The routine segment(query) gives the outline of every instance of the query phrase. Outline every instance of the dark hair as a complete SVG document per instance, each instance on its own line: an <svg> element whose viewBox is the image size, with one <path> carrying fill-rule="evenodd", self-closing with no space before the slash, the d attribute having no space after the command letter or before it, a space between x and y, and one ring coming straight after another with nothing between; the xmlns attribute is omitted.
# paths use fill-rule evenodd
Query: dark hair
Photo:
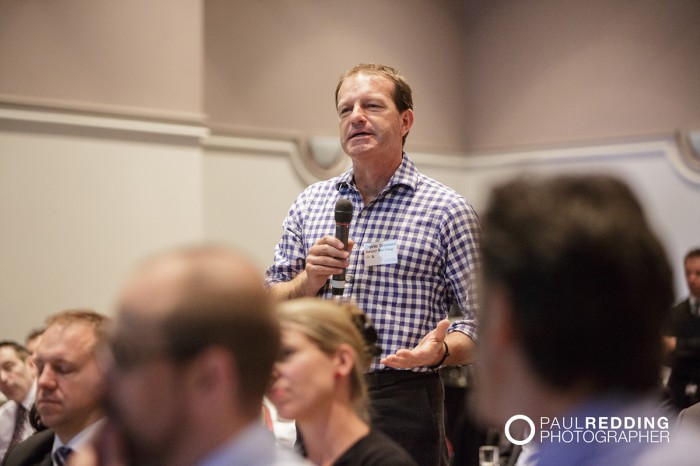
<svg viewBox="0 0 700 466"><path fill-rule="evenodd" d="M25 338L25 341L28 341L43 335L45 328L43 327L39 327L33 329L29 331Z"/></svg>
<svg viewBox="0 0 700 466"><path fill-rule="evenodd" d="M647 222L641 206L627 185L612 177L590 175L512 181L496 188L483 218L482 256L484 277L487 289L493 285L503 286L511 298L517 334L530 363L541 380L552 386L565 389L584 384L598 390L644 391L657 386L661 357L661 327L673 299L672 273L664 250Z"/></svg>
<svg viewBox="0 0 700 466"><path fill-rule="evenodd" d="M685 262L689 259L693 258L700 257L700 248L694 248L687 252L684 258L684 262Z"/></svg>
<svg viewBox="0 0 700 466"><path fill-rule="evenodd" d="M241 398L252 406L259 405L270 381L272 366L279 352L280 340L279 325L261 281L259 287L225 281L220 274L222 262L224 267L239 263L243 257L230 251L208 246L185 249L179 252L191 265L189 276L182 290L182 297L179 305L165 316L161 326L167 353L173 360L183 362L195 357L207 348L219 346L228 350L233 355L239 374L244 381L240 386Z"/></svg>
<svg viewBox="0 0 700 466"><path fill-rule="evenodd" d="M337 108L339 91L344 81L349 77L358 74L368 74L382 77L391 81L394 85L393 101L400 114L409 109L413 109L412 89L404 77L399 74L397 70L389 66L379 64L361 63L341 75L335 90L335 103ZM403 145L405 143L408 133L402 137Z"/></svg>
<svg viewBox="0 0 700 466"><path fill-rule="evenodd" d="M0 343L0 348L5 347L9 347L13 348L13 349L20 360L25 361L31 355L27 348L15 341L11 340L2 340Z"/></svg>

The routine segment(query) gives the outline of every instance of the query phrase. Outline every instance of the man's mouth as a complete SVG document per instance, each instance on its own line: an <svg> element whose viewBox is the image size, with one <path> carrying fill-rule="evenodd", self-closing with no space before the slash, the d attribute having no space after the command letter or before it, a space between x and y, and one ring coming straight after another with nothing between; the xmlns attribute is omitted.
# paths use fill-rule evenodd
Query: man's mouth
<svg viewBox="0 0 700 466"><path fill-rule="evenodd" d="M358 132L351 134L351 136L347 139L353 139L359 137L370 136L371 134L372 133L364 132Z"/></svg>

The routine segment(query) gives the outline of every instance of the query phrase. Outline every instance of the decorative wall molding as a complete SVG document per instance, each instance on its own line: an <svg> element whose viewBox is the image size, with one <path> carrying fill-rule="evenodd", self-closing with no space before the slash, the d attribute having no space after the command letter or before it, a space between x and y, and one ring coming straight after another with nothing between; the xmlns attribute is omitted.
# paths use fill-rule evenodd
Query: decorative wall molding
<svg viewBox="0 0 700 466"><path fill-rule="evenodd" d="M591 162L615 159L633 160L648 157L664 157L680 177L691 184L700 185L700 166L690 160L684 155L676 134L667 133L627 138L616 141L589 141L575 145L545 147L534 149L493 152L487 154L473 153L463 157L458 157L422 154L412 154L413 161L424 166L435 166L441 168L456 168L473 172L480 170L492 170L499 167L524 167L542 165L550 165L569 162Z"/></svg>
<svg viewBox="0 0 700 466"><path fill-rule="evenodd" d="M216 149L236 154L256 154L287 157L302 182L306 185L335 176L349 168L350 162L347 157L338 155L339 145L334 148L331 138L308 137L300 134L235 128L207 127L193 114L187 118L166 118L166 115L126 114L108 113L106 108L91 110L35 103L20 102L0 96L0 127L20 128L40 125L39 130L48 127L59 130L64 129L92 134L96 131L107 131L111 137L139 134L163 138L174 144L194 144L206 149ZM665 157L683 179L693 184L700 185L700 158L692 149L686 131L672 134L657 134L615 141L590 141L576 145L556 146L520 150L514 149L484 153L469 153L453 155L408 151L411 157L419 167L429 167L451 171L467 171L471 173L502 167L523 167L572 161L584 161L616 158Z"/></svg>
<svg viewBox="0 0 700 466"><path fill-rule="evenodd" d="M103 104L32 97L7 94L0 94L0 106L11 108L22 108L30 110L48 110L65 113L99 115L125 119L141 119L145 120L175 123L189 125L203 125L206 119L206 115L199 113L125 106L109 104Z"/></svg>
<svg viewBox="0 0 700 466"><path fill-rule="evenodd" d="M108 134L114 137L136 134L161 138L170 138L175 143L199 144L200 139L206 136L210 131L196 118L178 118L174 115L164 113L157 116L146 111L139 114L115 113L116 108L94 108L90 109L43 103L36 103L19 102L12 99L6 100L7 96L0 96L0 122L3 126L18 129L50 130L55 131L67 130L82 132L87 136L94 134L100 135Z"/></svg>
<svg viewBox="0 0 700 466"><path fill-rule="evenodd" d="M482 154L450 155L409 151L410 158L420 167L428 167L453 171L466 171L473 173L482 170L492 170L501 167L523 167L581 161L579 162L615 159L637 159L645 157L665 157L680 176L690 183L700 185L700 170L696 170L688 164L686 158L682 155L674 135L668 134L614 142L608 141L596 144L592 142L581 146L566 146ZM306 185L334 176L346 169L350 164L347 157L341 171L329 170L328 176L319 176L319 172L310 170L303 157L309 157L308 153L304 155L302 138L298 137L281 140L274 140L226 135L210 134L203 142L204 147L216 147L236 153L260 153L285 156L289 158L295 170Z"/></svg>
<svg viewBox="0 0 700 466"><path fill-rule="evenodd" d="M676 134L676 140L679 151L686 165L695 171L700 172L700 129L698 130L679 130Z"/></svg>

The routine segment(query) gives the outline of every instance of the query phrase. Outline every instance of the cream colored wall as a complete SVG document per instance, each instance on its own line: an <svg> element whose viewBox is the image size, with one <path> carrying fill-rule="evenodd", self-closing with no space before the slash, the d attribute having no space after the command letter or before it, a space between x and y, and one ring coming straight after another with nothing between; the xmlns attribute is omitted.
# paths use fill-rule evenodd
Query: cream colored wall
<svg viewBox="0 0 700 466"><path fill-rule="evenodd" d="M415 95L416 123L411 133L409 149L454 152L463 149L464 91L464 44L462 40L464 0L441 0L436 2L420 0L363 0L347 1L306 0L302 1L268 0L261 2L208 0L205 4L205 107L211 124L284 133L294 132L309 136L335 136L337 132L337 115L334 107L334 93L338 78L346 70L361 62L378 62L394 66L409 79Z"/></svg>
<svg viewBox="0 0 700 466"><path fill-rule="evenodd" d="M174 2L170 0L107 2L68 0L60 2L1 2L0 7L0 284L0 337L20 338L50 313L69 306L91 306L111 313L114 296L125 275L146 254L176 244L205 240L229 243L248 251L262 269L270 262L283 217L295 196L310 182L309 173L297 164L306 136L336 137L333 91L339 72L362 60L392 63L410 78L416 95L416 120L407 148L421 170L460 191L480 210L493 183L527 169L545 173L596 170L619 173L631 182L645 201L678 269L684 249L697 245L700 218L686 213L700 201L700 181L681 163L669 131L698 123L698 63L697 0L636 0L563 2L545 0L488 2L396 0L346 2L313 0L256 2L221 0ZM635 135L652 133L656 136L639 139Z"/></svg>
<svg viewBox="0 0 700 466"><path fill-rule="evenodd" d="M486 2L478 0L468 0L465 25L466 63L465 85L467 98L463 122L464 148L470 152L608 139L670 132L691 127L700 128L700 27L700 2L693 0L596 0L574 1L544 0Z"/></svg>
<svg viewBox="0 0 700 466"><path fill-rule="evenodd" d="M164 247L200 241L202 237L202 155L198 143L202 128L179 125L161 125L130 119L89 116L78 118L72 114L36 110L22 111L0 107L0 284L0 326L3 338L23 339L29 329L40 326L48 314L72 307L89 307L111 315L117 290L138 260Z"/></svg>
<svg viewBox="0 0 700 466"><path fill-rule="evenodd" d="M65 104L71 108L108 109L123 113L138 113L178 119L199 119L202 115L202 1L147 0L94 1L90 0L63 0L58 2L28 1L4 1L0 6L0 97L32 102Z"/></svg>
<svg viewBox="0 0 700 466"><path fill-rule="evenodd" d="M256 150L255 145L264 146L267 140L256 140L254 145L227 147L208 147L203 158L203 220L203 229L207 240L232 246L247 251L263 272L272 261L274 248L282 233L282 221L293 201L305 186L298 178L287 154Z"/></svg>
<svg viewBox="0 0 700 466"><path fill-rule="evenodd" d="M145 255L167 246L202 240L202 152L198 139L204 134L202 100L203 2L162 0L106 2L67 0L58 2L1 2L0 7L0 225L0 337L23 339L28 330L41 324L48 314L73 306L87 306L111 314L116 292L129 270Z"/></svg>

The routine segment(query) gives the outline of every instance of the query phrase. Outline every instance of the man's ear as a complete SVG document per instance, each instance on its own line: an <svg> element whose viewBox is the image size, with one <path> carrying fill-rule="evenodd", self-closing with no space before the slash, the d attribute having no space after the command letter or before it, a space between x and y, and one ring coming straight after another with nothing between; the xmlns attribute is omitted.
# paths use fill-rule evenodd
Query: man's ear
<svg viewBox="0 0 700 466"><path fill-rule="evenodd" d="M406 135L410 130L412 126L414 119L414 113L412 109L408 109L401 113L400 117L401 121L401 133L402 137Z"/></svg>
<svg viewBox="0 0 700 466"><path fill-rule="evenodd" d="M231 353L223 348L217 347L211 347L204 350L190 362L190 366L187 370L187 379L188 387L198 396L204 397L222 389L229 390L235 387L236 380L234 380L236 367L234 357Z"/></svg>

